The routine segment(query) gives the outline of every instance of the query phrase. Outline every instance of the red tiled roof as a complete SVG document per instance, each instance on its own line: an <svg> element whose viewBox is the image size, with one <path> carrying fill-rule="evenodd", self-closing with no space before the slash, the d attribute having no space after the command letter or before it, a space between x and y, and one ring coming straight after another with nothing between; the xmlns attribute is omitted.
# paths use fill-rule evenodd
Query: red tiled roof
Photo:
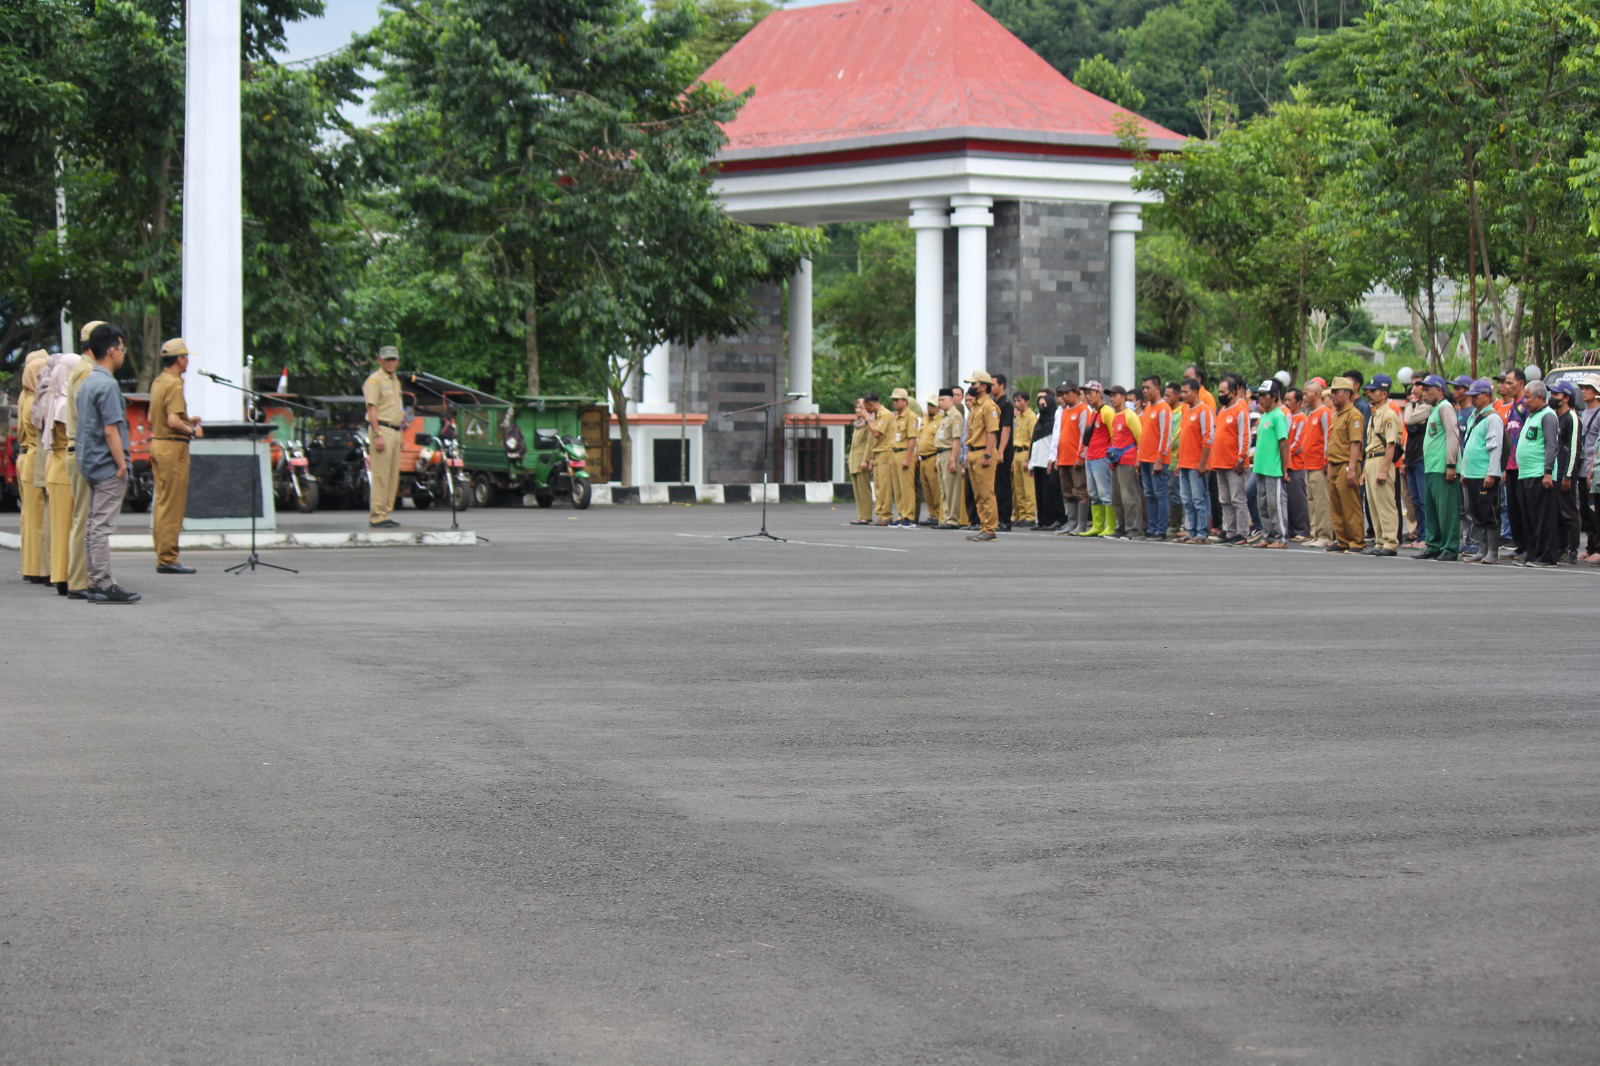
<svg viewBox="0 0 1600 1066"><path fill-rule="evenodd" d="M756 92L728 127L724 158L759 156L846 146L943 140L956 136L1107 147L1115 145L1127 111L1074 85L970 0L856 0L852 2L776 12L768 16L702 76L737 93L753 86ZM1153 142L1180 142L1181 136L1135 115L1136 123Z"/></svg>

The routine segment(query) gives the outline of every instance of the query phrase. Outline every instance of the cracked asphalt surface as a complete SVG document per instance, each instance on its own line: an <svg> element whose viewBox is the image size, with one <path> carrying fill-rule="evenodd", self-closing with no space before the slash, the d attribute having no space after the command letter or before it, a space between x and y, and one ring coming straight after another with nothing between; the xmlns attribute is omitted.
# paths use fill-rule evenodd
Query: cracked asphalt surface
<svg viewBox="0 0 1600 1066"><path fill-rule="evenodd" d="M117 579L148 597L132 608L72 604L14 579L15 553L1 553L0 890L0 1063L1585 1063L1600 1046L1600 787L1595 666L1598 572L1533 570L1013 535L983 546L942 531L853 529L850 506L774 506L770 526L792 544L723 540L759 526L758 507L469 511L463 523L493 540L479 547L267 552L301 574L223 575L241 552L189 552L197 577L155 577L151 555L115 555ZM408 526L448 527L448 514L404 512ZM326 512L285 524L359 522Z"/></svg>

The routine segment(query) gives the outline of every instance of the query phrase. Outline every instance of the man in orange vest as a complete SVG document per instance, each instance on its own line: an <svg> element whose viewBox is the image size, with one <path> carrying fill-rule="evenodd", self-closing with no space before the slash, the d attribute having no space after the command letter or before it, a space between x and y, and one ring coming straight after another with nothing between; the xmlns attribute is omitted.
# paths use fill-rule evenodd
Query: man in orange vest
<svg viewBox="0 0 1600 1066"><path fill-rule="evenodd" d="M1309 537L1308 502L1306 491L1306 472L1300 451L1304 427L1307 417L1304 407L1304 393L1298 388L1287 388L1284 394L1284 408L1290 420L1289 459L1285 482L1287 509L1288 535L1293 542L1305 542Z"/></svg>
<svg viewBox="0 0 1600 1066"><path fill-rule="evenodd" d="M1071 535L1087 530L1090 521L1088 488L1083 452L1084 421L1089 406L1082 401L1078 384L1074 381L1063 381L1056 388L1057 408L1050 449L1055 458L1049 469L1059 477L1066 521L1056 535Z"/></svg>
<svg viewBox="0 0 1600 1066"><path fill-rule="evenodd" d="M1250 521L1245 484L1250 435L1247 385L1237 373L1229 373L1218 383L1225 406L1218 412L1216 429L1210 455L1210 468L1216 475L1223 519L1222 542L1228 544L1243 544L1250 527Z"/></svg>
<svg viewBox="0 0 1600 1066"><path fill-rule="evenodd" d="M1180 386L1181 408L1178 453L1180 491L1185 517L1185 532L1179 539L1180 543L1204 544L1209 542L1210 516L1211 512L1208 482L1209 456L1215 425L1214 413L1199 399L1200 383L1190 377Z"/></svg>
<svg viewBox="0 0 1600 1066"><path fill-rule="evenodd" d="M1327 444L1333 412L1327 401L1324 384L1321 378L1315 378L1306 385L1303 412L1305 418L1298 437L1299 463L1305 472L1305 486L1309 516L1310 539L1306 546L1326 549L1334 545L1327 453Z"/></svg>
<svg viewBox="0 0 1600 1066"><path fill-rule="evenodd" d="M1107 456L1112 474L1113 535L1125 539L1145 540L1143 492L1139 482L1138 450L1142 429L1138 415L1127 406L1128 394L1124 387L1113 385L1107 391L1109 404L1101 409L1101 417L1110 434Z"/></svg>
<svg viewBox="0 0 1600 1066"><path fill-rule="evenodd" d="M1139 470L1145 513L1144 534L1150 539L1167 540L1170 511L1168 471L1171 455L1173 416L1172 408L1164 398L1161 380L1156 376L1146 376L1141 385L1144 402L1139 414L1141 429L1138 451Z"/></svg>

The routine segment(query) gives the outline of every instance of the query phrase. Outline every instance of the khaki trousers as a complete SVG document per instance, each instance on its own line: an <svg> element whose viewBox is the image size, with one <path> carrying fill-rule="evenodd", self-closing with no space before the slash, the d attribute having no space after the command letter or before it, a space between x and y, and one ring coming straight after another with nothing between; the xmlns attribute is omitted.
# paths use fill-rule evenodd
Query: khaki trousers
<svg viewBox="0 0 1600 1066"><path fill-rule="evenodd" d="M369 453L369 468L371 480L371 497L369 513L369 523L378 523L388 519L393 510L398 487L401 452L401 432L380 425L378 430L385 447L380 453L374 444Z"/></svg>
<svg viewBox="0 0 1600 1066"><path fill-rule="evenodd" d="M88 526L86 533L86 551L92 587L103 589L110 587L114 582L111 572L109 538L115 530L127 485L127 478L114 475L92 484Z"/></svg>
<svg viewBox="0 0 1600 1066"><path fill-rule="evenodd" d="M917 465L915 455L907 451L891 452L894 490L894 503L900 519L915 521L917 514L916 491ZM910 465L903 465L909 454L911 458Z"/></svg>
<svg viewBox="0 0 1600 1066"><path fill-rule="evenodd" d="M1378 481L1377 472L1383 461L1379 459L1367 462L1363 471L1363 482L1366 488L1366 496L1374 531L1374 544L1377 548L1392 550L1399 548L1400 515L1396 499L1394 479L1398 469L1390 470L1387 480Z"/></svg>
<svg viewBox="0 0 1600 1066"><path fill-rule="evenodd" d="M1013 522L1037 521L1037 505L1034 480L1028 466L1029 456L1025 453L1013 455L1011 474L1013 490Z"/></svg>
<svg viewBox="0 0 1600 1066"><path fill-rule="evenodd" d="M858 470L851 473L851 480L858 520L862 522L871 521L873 504L872 477L871 472Z"/></svg>
<svg viewBox="0 0 1600 1066"><path fill-rule="evenodd" d="M997 464L991 461L987 466L977 456L982 453L973 453L973 461L969 462L967 474L972 484L974 497L981 532L996 533L998 525L998 510L994 486L997 469Z"/></svg>
<svg viewBox="0 0 1600 1066"><path fill-rule="evenodd" d="M1325 478L1329 491L1332 533L1336 542L1347 550L1361 550L1364 545L1365 522L1359 488L1347 482L1345 465L1329 465L1325 472Z"/></svg>
<svg viewBox="0 0 1600 1066"><path fill-rule="evenodd" d="M892 467L892 453L886 450L873 455L874 466L871 472L874 498L874 513L877 520L887 522L893 519L894 474Z"/></svg>
<svg viewBox="0 0 1600 1066"><path fill-rule="evenodd" d="M1326 469L1306 470L1306 488L1309 511L1309 528L1312 539L1333 540L1333 530L1329 494L1329 475Z"/></svg>
<svg viewBox="0 0 1600 1066"><path fill-rule="evenodd" d="M178 563L179 549L178 544L185 513L189 478L189 446L186 442L167 440L152 440L150 444L151 463L154 480L154 499L152 509L152 531L158 565L172 565Z"/></svg>
<svg viewBox="0 0 1600 1066"><path fill-rule="evenodd" d="M53 584L65 584L68 579L73 502L71 484L67 471L67 457L62 450L53 450L47 462L46 490L49 509L50 553L50 579Z"/></svg>
<svg viewBox="0 0 1600 1066"><path fill-rule="evenodd" d="M959 524L960 514L964 494L959 470L951 471L951 451L936 452L934 459L937 466L940 485L941 513L941 522L947 524Z"/></svg>
<svg viewBox="0 0 1600 1066"><path fill-rule="evenodd" d="M91 493L89 484L82 476L75 454L69 453L66 458L66 462L71 492L71 511L68 553L67 581L69 590L83 591L89 587L89 579L86 550L86 537Z"/></svg>
<svg viewBox="0 0 1600 1066"><path fill-rule="evenodd" d="M918 460L918 469L924 502L927 507L930 521L937 523L941 520L941 506L943 497L941 480L939 472L939 459L936 454ZM944 466L948 467L948 455Z"/></svg>
<svg viewBox="0 0 1600 1066"><path fill-rule="evenodd" d="M45 493L34 485L35 462L40 453L36 447L30 447L26 454L20 455L17 462L17 483L20 495L21 511L21 572L24 577L41 577L48 575L43 553Z"/></svg>

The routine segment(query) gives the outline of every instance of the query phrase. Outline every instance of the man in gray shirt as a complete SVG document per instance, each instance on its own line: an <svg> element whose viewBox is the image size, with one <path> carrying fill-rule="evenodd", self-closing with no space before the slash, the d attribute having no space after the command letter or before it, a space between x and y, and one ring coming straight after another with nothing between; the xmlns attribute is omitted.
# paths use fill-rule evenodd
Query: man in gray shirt
<svg viewBox="0 0 1600 1066"><path fill-rule="evenodd" d="M90 334L89 349L95 365L78 391L75 449L81 473L91 489L86 536L86 555L90 579L87 600L97 604L138 603L141 595L122 589L113 581L110 568L109 536L114 532L127 484L128 450L126 404L114 376L126 358L125 336L118 327L103 323Z"/></svg>

